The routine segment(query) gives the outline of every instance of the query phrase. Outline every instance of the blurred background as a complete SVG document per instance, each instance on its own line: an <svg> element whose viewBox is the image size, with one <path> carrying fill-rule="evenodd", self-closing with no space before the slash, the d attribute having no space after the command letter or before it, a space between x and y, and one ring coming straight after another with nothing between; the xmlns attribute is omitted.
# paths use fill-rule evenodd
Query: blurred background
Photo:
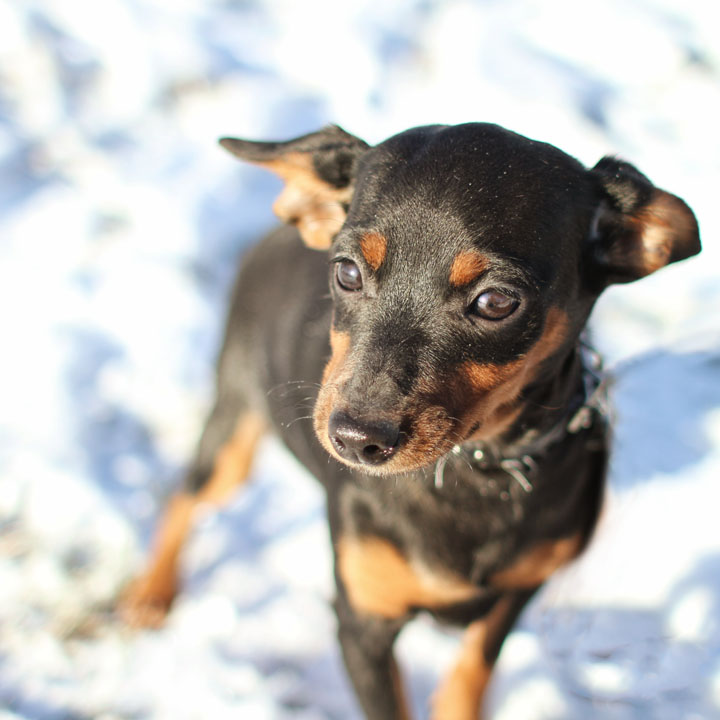
<svg viewBox="0 0 720 720"><path fill-rule="evenodd" d="M413 125L487 120L558 146L590 166L608 152L632 161L659 186L683 197L699 216L704 253L636 284L609 289L593 316L594 336L615 378L616 436L607 509L592 550L541 592L506 645L489 700L493 718L508 720L706 720L720 717L720 302L717 187L720 179L720 6L707 0L610 0L591 4L560 0L401 0L397 2L257 0L0 0L0 720L171 719L359 719L335 646L329 554L320 492L274 441L265 443L250 487L226 510L203 518L182 561L186 588L163 631L130 632L112 616L113 599L139 565L159 509L182 475L212 395L214 363L229 285L240 254L274 222L270 209L280 183L256 168L242 166L216 146L217 136L283 140L333 122L373 143ZM428 696L441 670L451 662L458 638L421 620L400 639L417 717L426 717Z"/></svg>

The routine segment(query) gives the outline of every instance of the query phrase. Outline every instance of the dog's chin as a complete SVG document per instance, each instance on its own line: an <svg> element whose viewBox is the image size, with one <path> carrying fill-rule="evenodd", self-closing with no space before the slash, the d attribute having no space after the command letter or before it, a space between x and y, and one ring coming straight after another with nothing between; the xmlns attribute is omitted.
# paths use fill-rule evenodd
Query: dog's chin
<svg viewBox="0 0 720 720"><path fill-rule="evenodd" d="M400 457L374 464L370 463L354 462L341 457L334 452L331 452L332 457L344 465L356 471L366 474L381 477L399 476L433 466L444 453L432 458L425 458L424 460L408 461Z"/></svg>
<svg viewBox="0 0 720 720"><path fill-rule="evenodd" d="M449 454L456 447L465 443L486 442L503 434L517 417L520 408L512 407L495 413L481 421L468 419L463 423L464 427L448 427L449 432L433 436L423 435L419 437L406 436L402 446L392 457L378 463L365 463L344 458L337 453L327 437L327 433L320 433L316 426L316 433L321 444L333 459L356 471L375 476L396 476L434 468L440 459Z"/></svg>
<svg viewBox="0 0 720 720"><path fill-rule="evenodd" d="M331 407L330 403L318 402L314 416L314 429L319 442L333 459L356 471L375 476L396 476L432 468L457 445L469 441L486 440L504 431L516 418L518 409L514 407L491 409L483 408L482 416L477 412L458 418L441 405L429 405L417 413L415 426L412 431L403 435L402 443L391 456L378 462L364 462L343 457L336 451L328 436L328 423Z"/></svg>

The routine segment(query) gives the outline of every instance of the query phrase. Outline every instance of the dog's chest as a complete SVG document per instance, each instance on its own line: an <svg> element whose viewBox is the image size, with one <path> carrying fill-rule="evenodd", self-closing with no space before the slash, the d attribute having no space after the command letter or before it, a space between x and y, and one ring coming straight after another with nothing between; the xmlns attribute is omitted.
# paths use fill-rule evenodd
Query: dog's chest
<svg viewBox="0 0 720 720"><path fill-rule="evenodd" d="M421 583L444 588L452 577L460 585L471 584L474 588L481 584L487 571L502 564L503 559L512 555L518 541L522 541L522 529L529 511L530 499L522 497L512 489L506 478L486 478L472 486L451 484L438 489L426 479L414 476L406 478L374 478L362 483L349 483L342 488L337 499L341 529L340 536L356 540L381 539L396 548ZM379 546L368 543L364 549L371 555Z"/></svg>
<svg viewBox="0 0 720 720"><path fill-rule="evenodd" d="M422 503L422 494L418 497L379 501L378 494L366 493L356 486L346 492L343 502L345 518L342 529L335 537L337 571L352 606L359 612L396 620L419 609L429 610L452 621L460 608L482 607L500 592L510 590L530 590L540 585L556 570L575 556L582 546L583 538L578 531L559 538L529 537L522 507L515 507L509 498L504 498L499 513L493 514L491 505L486 504L483 513L449 503L452 513L441 503Z"/></svg>

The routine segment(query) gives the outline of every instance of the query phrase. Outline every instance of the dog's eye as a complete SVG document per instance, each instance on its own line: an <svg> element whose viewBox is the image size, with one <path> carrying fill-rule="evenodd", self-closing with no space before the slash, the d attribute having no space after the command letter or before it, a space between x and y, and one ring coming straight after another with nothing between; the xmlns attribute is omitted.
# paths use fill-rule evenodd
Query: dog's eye
<svg viewBox="0 0 720 720"><path fill-rule="evenodd" d="M360 290L363 286L362 276L359 268L356 263L350 260L342 260L336 263L335 270L335 275L338 285L344 289L350 291L355 291Z"/></svg>
<svg viewBox="0 0 720 720"><path fill-rule="evenodd" d="M519 305L519 301L498 290L488 290L479 295L475 300L471 306L471 312L479 317L490 320L500 320L506 318L516 310Z"/></svg>

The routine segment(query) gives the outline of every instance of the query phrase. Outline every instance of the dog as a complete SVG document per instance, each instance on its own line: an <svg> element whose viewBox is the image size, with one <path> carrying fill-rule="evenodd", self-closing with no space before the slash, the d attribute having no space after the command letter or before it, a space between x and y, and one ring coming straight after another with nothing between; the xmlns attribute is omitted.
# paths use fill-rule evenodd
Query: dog
<svg viewBox="0 0 720 720"><path fill-rule="evenodd" d="M505 638L530 598L553 572L579 555L589 542L601 507L608 455L608 423L597 370L582 335L593 304L607 285L635 280L700 252L698 224L685 201L656 187L630 163L606 156L590 170L557 148L487 123L410 128L373 147L335 125L286 142L254 142L225 137L219 143L236 157L279 174L285 185L273 208L285 223L247 254L236 284L218 370L218 394L182 491L169 504L147 571L133 584L122 605L125 616L135 625L160 624L177 591L177 557L199 503L222 503L247 476L255 446L264 433L273 429L325 488L337 586L335 606L342 654L360 705L369 720L409 718L393 650L394 640L406 622L421 611L466 628L458 663L433 695L432 716L438 720L477 719L492 669ZM304 419L309 394L314 407L312 424Z"/></svg>

